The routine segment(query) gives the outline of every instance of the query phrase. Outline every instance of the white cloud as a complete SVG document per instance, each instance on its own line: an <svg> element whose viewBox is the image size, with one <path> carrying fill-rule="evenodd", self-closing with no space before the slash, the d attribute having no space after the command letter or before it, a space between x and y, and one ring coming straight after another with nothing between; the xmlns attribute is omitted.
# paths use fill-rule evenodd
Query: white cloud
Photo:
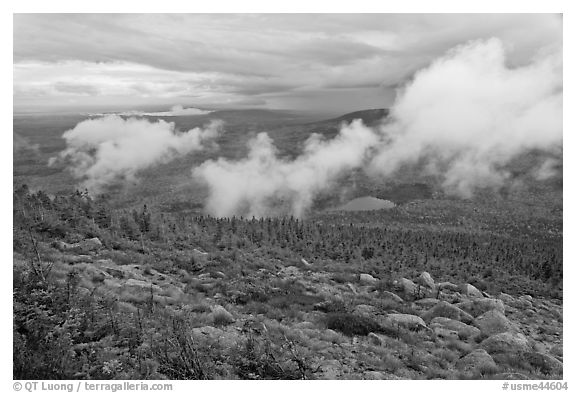
<svg viewBox="0 0 576 393"><path fill-rule="evenodd" d="M167 111L151 112L144 112L135 110L115 113L116 115L125 116L134 116L157 117L164 117L187 116L194 116L205 115L213 112L213 111L198 109L200 108L188 107L186 108L181 105L175 105ZM91 114L91 116L106 116L111 113L94 113L96 114Z"/></svg>
<svg viewBox="0 0 576 393"><path fill-rule="evenodd" d="M136 181L138 172L154 165L167 162L177 157L209 147L211 142L218 136L222 128L222 122L214 121L203 128L195 128L185 132L180 132L175 129L174 123L169 123L162 120L151 122L146 119L124 118L114 115L109 115L104 117L86 120L79 123L72 129L65 132L63 136L68 147L57 156L50 160L51 166L59 161L66 163L74 176L82 182L81 186L94 193L102 192L109 185L116 183Z"/></svg>
<svg viewBox="0 0 576 393"><path fill-rule="evenodd" d="M172 107L169 111L159 112L151 112L141 114L147 116L189 116L203 115L211 113L213 111L204 110L196 108L191 107L185 108L181 105L177 105Z"/></svg>
<svg viewBox="0 0 576 393"><path fill-rule="evenodd" d="M303 154L294 160L281 159L267 133L261 133L249 142L249 154L245 159L238 161L231 161L221 158L215 161L208 161L193 170L194 177L207 184L210 194L206 208L209 213L219 216L241 215L248 216L259 216L284 213L300 216L306 213L316 195L323 190L329 189L340 176L363 165L367 149L378 141L376 134L357 121L342 129L337 137L328 141L323 140L317 135L313 135L306 141Z"/></svg>
<svg viewBox="0 0 576 393"><path fill-rule="evenodd" d="M550 149L562 143L562 61L560 52L539 56L526 66L511 68L507 66L505 49L501 41L493 39L487 41L473 42L454 49L427 68L416 74L413 82L405 87L393 107L391 113L393 123L383 131L393 134L392 141L380 147L371 164L371 172L381 175L389 175L398 169L402 164L414 162L422 157L426 157L444 167L444 186L448 191L464 196L470 196L476 186L497 186L502 184L509 175L501 168L515 155L533 148Z"/></svg>
<svg viewBox="0 0 576 393"><path fill-rule="evenodd" d="M414 164L426 160L425 170L440 175L445 192L469 198L477 188L500 187L510 176L503 167L519 154L534 149L557 151L562 142L562 61L559 49L535 57L530 63L520 67L507 66L506 50L502 42L496 39L485 41L475 41L453 49L414 76L413 80L404 87L391 110L391 116L384 125L371 129L358 121L343 127L335 139L324 141L312 136L306 143L303 153L292 160L279 157L268 135L263 133L250 142L248 156L238 161L222 159L208 161L193 170L194 176L207 184L209 191L206 209L209 213L220 216L241 215L263 215L289 213L299 216L305 214L319 193L331 189L340 177L360 168L377 177L390 177L405 164ZM537 172L538 178L544 178L551 163Z"/></svg>

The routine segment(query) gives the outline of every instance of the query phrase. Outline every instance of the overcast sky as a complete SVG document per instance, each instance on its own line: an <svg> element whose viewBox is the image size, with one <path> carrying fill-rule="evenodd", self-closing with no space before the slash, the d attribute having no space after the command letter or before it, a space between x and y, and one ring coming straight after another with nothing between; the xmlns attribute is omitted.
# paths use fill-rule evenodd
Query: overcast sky
<svg viewBox="0 0 576 393"><path fill-rule="evenodd" d="M523 64L542 51L562 43L562 19L559 15L529 14L422 15L412 14L271 14L267 15L187 14L105 14L17 14L14 18L14 110L71 109L90 106L135 107L142 105L162 105L167 107L178 104L203 108L262 108L306 110L340 113L366 108L387 107L393 102L396 89L416 71L453 47L471 40L493 37L501 38L509 50L511 66Z"/></svg>

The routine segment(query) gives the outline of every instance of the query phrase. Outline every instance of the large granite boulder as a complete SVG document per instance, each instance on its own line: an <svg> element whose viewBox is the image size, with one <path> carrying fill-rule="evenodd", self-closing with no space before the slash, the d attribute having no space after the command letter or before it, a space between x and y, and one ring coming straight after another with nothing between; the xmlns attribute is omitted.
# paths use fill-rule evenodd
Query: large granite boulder
<svg viewBox="0 0 576 393"><path fill-rule="evenodd" d="M418 286L412 281L408 279L404 278L400 278L400 279L394 281L393 283L395 290L400 292L404 295L405 299L407 297L413 297L417 294L418 290Z"/></svg>
<svg viewBox="0 0 576 393"><path fill-rule="evenodd" d="M460 293L461 293L466 296L471 297L477 297L481 298L483 297L482 292L472 285L467 283L459 286Z"/></svg>
<svg viewBox="0 0 576 393"><path fill-rule="evenodd" d="M530 346L528 340L523 334L514 332L503 332L491 336L484 340L479 346L491 354L498 353L507 353L505 354L530 352Z"/></svg>
<svg viewBox="0 0 576 393"><path fill-rule="evenodd" d="M541 371L545 374L562 375L563 371L563 363L557 359L547 354L535 352L527 352L522 355L522 358L529 362L533 367Z"/></svg>
<svg viewBox="0 0 576 393"><path fill-rule="evenodd" d="M432 290L435 290L435 285L434 281L431 276L428 272L422 272L418 278L417 283Z"/></svg>
<svg viewBox="0 0 576 393"><path fill-rule="evenodd" d="M456 363L457 369L467 372L469 372L490 367L496 368L496 364L493 358L483 349L477 349L465 356L459 359Z"/></svg>
<svg viewBox="0 0 576 393"><path fill-rule="evenodd" d="M488 311L492 310L496 310L503 314L505 313L505 308L504 304L501 299L485 298L481 298L463 302L458 304L458 307L475 317L483 314Z"/></svg>
<svg viewBox="0 0 576 393"><path fill-rule="evenodd" d="M371 275L366 273L361 273L359 276L359 280L362 285L374 285L378 284L379 280Z"/></svg>
<svg viewBox="0 0 576 393"><path fill-rule="evenodd" d="M395 294L391 292L387 291L380 291L379 293L378 291L378 296L383 299L387 299L397 303L403 303L404 301L402 298Z"/></svg>
<svg viewBox="0 0 576 393"><path fill-rule="evenodd" d="M426 321L430 321L434 318L439 317L443 317L452 319L466 323L472 323L473 317L453 304L450 304L444 301L440 301L433 307L421 315L422 319Z"/></svg>
<svg viewBox="0 0 576 393"><path fill-rule="evenodd" d="M500 333L509 332L507 331L515 332L519 331L518 327L513 323L503 314L499 310L493 309L481 315L474 320L473 325L477 327L484 335L489 336Z"/></svg>
<svg viewBox="0 0 576 393"><path fill-rule="evenodd" d="M379 319L379 322L384 326L390 328L395 328L399 326L411 329L417 330L422 328L426 328L426 324L423 319L415 315L409 314L389 314Z"/></svg>
<svg viewBox="0 0 576 393"><path fill-rule="evenodd" d="M476 327L466 324L460 321L444 317L436 317L431 320L430 324L430 328L435 329L433 328L439 327L457 332L459 337L465 340L480 335L480 329Z"/></svg>

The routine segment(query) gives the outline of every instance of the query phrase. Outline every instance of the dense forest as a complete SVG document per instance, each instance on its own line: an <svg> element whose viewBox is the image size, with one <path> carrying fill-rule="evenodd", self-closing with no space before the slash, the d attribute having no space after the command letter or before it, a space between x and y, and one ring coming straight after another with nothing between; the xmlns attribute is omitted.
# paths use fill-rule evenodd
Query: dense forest
<svg viewBox="0 0 576 393"><path fill-rule="evenodd" d="M42 241L61 240L73 241L79 237L98 237L109 250L128 248L143 254L152 254L157 250L182 250L197 248L209 251L226 251L263 249L270 252L280 252L326 263L353 265L361 262L379 274L396 272L429 270L441 277L461 273L469 277L477 276L492 277L498 272L508 275L517 275L549 285L546 290L562 284L562 238L538 238L496 233L465 233L439 227L412 229L382 222L377 226L371 225L338 223L349 219L300 220L292 217L268 218L217 218L202 215L154 213L145 206L137 210L111 210L105 198L93 199L86 193L77 192L70 196L57 196L52 199L41 191L31 194L24 185L14 193L15 251L27 245L30 231ZM514 292L514 286L504 289Z"/></svg>

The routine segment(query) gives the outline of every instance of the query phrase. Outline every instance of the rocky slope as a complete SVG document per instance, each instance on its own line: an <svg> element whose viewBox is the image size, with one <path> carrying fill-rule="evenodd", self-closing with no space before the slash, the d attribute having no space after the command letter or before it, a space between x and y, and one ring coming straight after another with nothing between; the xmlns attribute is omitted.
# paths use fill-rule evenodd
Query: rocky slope
<svg viewBox="0 0 576 393"><path fill-rule="evenodd" d="M50 273L50 280L65 286L72 272L76 275L78 296L95 296L102 299L113 299L119 314L140 316L143 309L154 309L186 316L191 325L190 337L210 365L210 378L268 378L274 372L284 378L339 379L562 379L562 304L559 300L483 292L468 283L437 282L425 271L417 277L374 277L367 273L347 274L325 267L317 267L303 259L298 263L270 259L243 268L241 275L230 276L210 254L195 250L200 265L192 272L175 268L168 263L151 266L130 262L121 253L103 249L98 239L76 245L39 243L39 249L45 258L55 261ZM264 348L257 367L239 366L238 354L256 348ZM27 263L23 255L15 254L15 269L26 269ZM284 351L285 358L273 357L268 347Z"/></svg>

